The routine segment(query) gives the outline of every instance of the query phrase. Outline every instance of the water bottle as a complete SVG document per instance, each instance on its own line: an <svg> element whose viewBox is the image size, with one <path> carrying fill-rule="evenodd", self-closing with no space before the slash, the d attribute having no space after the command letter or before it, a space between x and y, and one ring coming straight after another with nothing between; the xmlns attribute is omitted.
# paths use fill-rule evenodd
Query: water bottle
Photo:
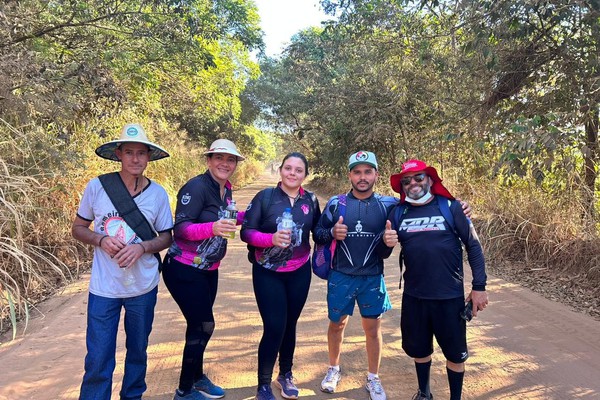
<svg viewBox="0 0 600 400"><path fill-rule="evenodd" d="M237 222L237 217L238 209L237 209L235 200L232 199L228 205L223 213L223 215L222 219L225 219L233 221L234 227ZM234 239L235 237L235 231L233 231L226 236L227 239Z"/></svg>
<svg viewBox="0 0 600 400"><path fill-rule="evenodd" d="M283 213L278 223L277 228L278 231L285 230L289 230L291 235L291 233L295 226L292 215L291 210L291 208L286 208Z"/></svg>
<svg viewBox="0 0 600 400"><path fill-rule="evenodd" d="M122 268L123 274L122 278L122 282L125 286L129 286L133 285L136 281L135 276L132 271L132 266L128 266L130 267L126 267Z"/></svg>

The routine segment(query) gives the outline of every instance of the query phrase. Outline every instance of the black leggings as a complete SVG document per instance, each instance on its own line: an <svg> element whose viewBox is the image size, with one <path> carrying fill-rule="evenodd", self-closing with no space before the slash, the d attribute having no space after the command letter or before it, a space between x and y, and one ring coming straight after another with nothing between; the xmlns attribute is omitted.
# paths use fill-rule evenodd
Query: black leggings
<svg viewBox="0 0 600 400"><path fill-rule="evenodd" d="M163 279L169 291L181 310L187 324L179 384L179 390L187 391L191 389L194 382L203 377L203 359L205 348L212 335L215 325L213 313L213 307L216 297L218 286L218 270L208 271L197 269L179 262L167 254L163 271Z"/></svg>
<svg viewBox="0 0 600 400"><path fill-rule="evenodd" d="M265 268L257 264L253 264L253 283L255 296L263 323L263 333L258 352L258 385L269 384L272 379L275 362L279 354L279 373L284 374L291 371L296 341L296 325L307 298L311 279L311 272L310 263L308 262L297 270L290 272L276 272Z"/></svg>

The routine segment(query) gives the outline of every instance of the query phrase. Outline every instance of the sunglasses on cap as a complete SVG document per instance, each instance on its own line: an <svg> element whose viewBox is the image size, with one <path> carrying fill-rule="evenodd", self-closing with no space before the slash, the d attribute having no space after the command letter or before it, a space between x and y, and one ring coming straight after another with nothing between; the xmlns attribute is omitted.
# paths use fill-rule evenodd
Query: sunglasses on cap
<svg viewBox="0 0 600 400"><path fill-rule="evenodd" d="M401 180L401 184L404 185L409 185L413 179L416 183L420 183L424 181L427 176L425 173L421 173L416 175L403 177Z"/></svg>

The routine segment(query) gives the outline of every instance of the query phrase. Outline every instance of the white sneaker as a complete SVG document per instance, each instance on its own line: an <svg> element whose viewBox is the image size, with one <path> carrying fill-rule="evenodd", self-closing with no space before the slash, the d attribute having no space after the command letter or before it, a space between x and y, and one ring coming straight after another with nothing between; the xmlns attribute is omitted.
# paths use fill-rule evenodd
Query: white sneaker
<svg viewBox="0 0 600 400"><path fill-rule="evenodd" d="M321 383L321 391L328 393L334 393L336 389L337 385L341 379L341 371L336 370L332 367L329 367L327 373L325 377Z"/></svg>
<svg viewBox="0 0 600 400"><path fill-rule="evenodd" d="M379 378L374 378L372 379L368 379L366 385L366 389L369 393L369 400L387 400L386 394L382 386L381 382Z"/></svg>

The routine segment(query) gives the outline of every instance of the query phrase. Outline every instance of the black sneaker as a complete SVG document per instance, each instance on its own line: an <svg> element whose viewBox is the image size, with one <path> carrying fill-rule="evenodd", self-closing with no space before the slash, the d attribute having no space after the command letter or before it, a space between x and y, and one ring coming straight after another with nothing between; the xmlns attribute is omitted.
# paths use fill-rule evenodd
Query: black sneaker
<svg viewBox="0 0 600 400"><path fill-rule="evenodd" d="M413 396L412 400L433 400L434 397L432 393L431 392L429 396L424 395L419 389L416 394Z"/></svg>

